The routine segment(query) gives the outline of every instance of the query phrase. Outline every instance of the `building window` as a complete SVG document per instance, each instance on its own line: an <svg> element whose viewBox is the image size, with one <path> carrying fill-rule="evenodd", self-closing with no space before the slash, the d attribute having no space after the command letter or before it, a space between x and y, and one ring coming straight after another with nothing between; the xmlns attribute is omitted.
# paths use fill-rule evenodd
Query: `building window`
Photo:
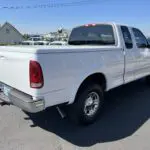
<svg viewBox="0 0 150 150"><path fill-rule="evenodd" d="M7 27L6 29L6 33L9 34L10 32L10 31Z"/></svg>

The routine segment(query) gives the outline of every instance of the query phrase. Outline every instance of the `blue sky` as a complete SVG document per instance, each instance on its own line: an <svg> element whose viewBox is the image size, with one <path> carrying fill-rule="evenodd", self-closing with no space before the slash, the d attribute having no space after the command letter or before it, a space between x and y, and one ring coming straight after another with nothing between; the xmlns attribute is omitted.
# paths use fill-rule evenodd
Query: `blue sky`
<svg viewBox="0 0 150 150"><path fill-rule="evenodd" d="M126 1L118 0L90 0L95 2L95 3L87 5L68 7L54 8L22 9L15 10L13 9L0 9L0 22L1 24L7 21L13 24L18 29L23 33L46 33L57 30L60 27L62 27L70 29L75 26L88 23L111 22L111 21L124 24L130 24L128 25L139 27L145 33L150 35L150 0L124 0ZM29 5L32 6L37 4L60 3L66 3L72 1L82 1L80 0L1 0L0 7L5 6L21 6L19 5L25 6Z"/></svg>

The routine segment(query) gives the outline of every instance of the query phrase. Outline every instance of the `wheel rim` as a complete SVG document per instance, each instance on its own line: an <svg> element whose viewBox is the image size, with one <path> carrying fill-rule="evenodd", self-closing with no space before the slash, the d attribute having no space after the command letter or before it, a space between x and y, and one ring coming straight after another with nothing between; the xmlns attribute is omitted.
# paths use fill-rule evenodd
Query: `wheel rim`
<svg viewBox="0 0 150 150"><path fill-rule="evenodd" d="M94 92L90 92L92 93L89 93L87 98L85 102L84 111L85 115L89 117L93 117L91 116L95 115L99 108L100 102L100 95L99 97L98 93Z"/></svg>

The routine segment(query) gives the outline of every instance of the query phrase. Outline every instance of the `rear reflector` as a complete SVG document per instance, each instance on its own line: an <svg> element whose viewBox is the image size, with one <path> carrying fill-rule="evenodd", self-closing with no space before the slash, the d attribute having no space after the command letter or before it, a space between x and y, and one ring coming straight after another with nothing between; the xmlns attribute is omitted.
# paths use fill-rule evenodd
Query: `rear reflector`
<svg viewBox="0 0 150 150"><path fill-rule="evenodd" d="M44 84L43 74L42 69L40 65L37 61L30 61L30 87L33 88L42 88Z"/></svg>

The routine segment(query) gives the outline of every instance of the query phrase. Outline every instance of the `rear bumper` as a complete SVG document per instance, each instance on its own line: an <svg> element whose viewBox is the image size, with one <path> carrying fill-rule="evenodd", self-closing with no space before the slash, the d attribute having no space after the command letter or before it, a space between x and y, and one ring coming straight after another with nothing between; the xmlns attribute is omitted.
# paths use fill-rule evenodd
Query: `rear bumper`
<svg viewBox="0 0 150 150"><path fill-rule="evenodd" d="M20 108L25 111L32 113L34 113L42 111L45 109L45 104L44 99L40 98L37 98L33 100L32 96L26 94L17 90L12 89L7 96L1 91L0 94L0 100L1 100L7 103L12 104Z"/></svg>

